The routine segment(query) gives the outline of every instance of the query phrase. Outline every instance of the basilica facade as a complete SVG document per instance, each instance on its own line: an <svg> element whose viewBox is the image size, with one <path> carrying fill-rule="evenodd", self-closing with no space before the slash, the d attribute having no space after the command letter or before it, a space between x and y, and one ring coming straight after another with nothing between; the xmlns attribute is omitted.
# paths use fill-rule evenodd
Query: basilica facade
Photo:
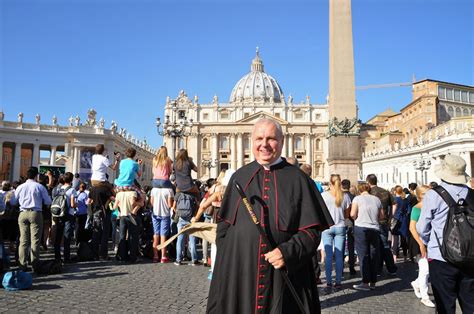
<svg viewBox="0 0 474 314"><path fill-rule="evenodd" d="M328 104L312 104L308 95L305 102L294 103L291 95L286 98L277 80L265 72L263 63L257 48L257 53L251 64L250 71L237 81L230 95L228 102L221 102L218 96L214 96L212 103L201 104L197 95L192 99L182 90L176 99L167 98L165 108L165 115L171 120L175 120L185 116L194 122L189 136L177 139L176 148L186 148L199 169L198 178L216 177L220 170L229 168L236 169L254 160L251 145L251 132L256 121L262 117L269 117L281 123L284 135L284 144L282 155L296 157L300 163L307 163L313 166L313 177L321 180L328 176L327 157L327 141L326 136L328 125ZM164 142L172 156L173 153L173 138L165 135Z"/></svg>

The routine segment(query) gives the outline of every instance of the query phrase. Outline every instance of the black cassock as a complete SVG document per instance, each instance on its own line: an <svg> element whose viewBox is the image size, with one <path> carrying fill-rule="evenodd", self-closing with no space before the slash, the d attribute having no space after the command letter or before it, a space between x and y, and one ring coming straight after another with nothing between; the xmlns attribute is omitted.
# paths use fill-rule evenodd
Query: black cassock
<svg viewBox="0 0 474 314"><path fill-rule="evenodd" d="M299 313L298 307L278 270L274 269L272 265L265 261L264 256L269 250L265 245L242 202L234 184L236 180L243 188L257 216L274 247L278 247L282 252L290 280L293 284L305 307L311 314L320 312L319 297L311 258L316 252L320 239L321 231L333 224L331 217L313 181L304 173L296 167L289 164L284 160L266 170L255 161L239 169L232 177L227 187L220 210L217 232L217 256L207 306L207 313Z"/></svg>

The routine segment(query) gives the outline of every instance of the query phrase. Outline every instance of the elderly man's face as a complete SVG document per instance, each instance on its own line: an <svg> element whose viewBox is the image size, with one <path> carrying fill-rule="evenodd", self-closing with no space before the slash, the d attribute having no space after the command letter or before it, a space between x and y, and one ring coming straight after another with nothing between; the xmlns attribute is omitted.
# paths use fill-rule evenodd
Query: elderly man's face
<svg viewBox="0 0 474 314"><path fill-rule="evenodd" d="M276 127L273 123L269 122L262 122L256 124L252 135L253 145L253 151L255 158L259 164L265 165L266 164L270 164L277 160L281 155L283 144L283 137L279 135Z"/></svg>

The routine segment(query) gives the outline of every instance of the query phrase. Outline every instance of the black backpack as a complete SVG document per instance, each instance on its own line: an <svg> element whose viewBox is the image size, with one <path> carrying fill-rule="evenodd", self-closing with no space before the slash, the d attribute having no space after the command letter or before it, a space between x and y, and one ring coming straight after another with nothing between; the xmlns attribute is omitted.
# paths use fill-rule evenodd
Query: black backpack
<svg viewBox="0 0 474 314"><path fill-rule="evenodd" d="M459 268L466 271L473 268L474 262L474 191L470 188L465 199L461 199L456 203L449 193L441 186L433 188L443 199L449 207L446 222L443 231L443 239L441 243L435 231L435 234L442 256L446 261Z"/></svg>
<svg viewBox="0 0 474 314"><path fill-rule="evenodd" d="M50 209L53 217L63 217L68 213L69 207L68 205L66 192L73 187L69 186L68 188L64 189L59 189L58 194L53 198Z"/></svg>
<svg viewBox="0 0 474 314"><path fill-rule="evenodd" d="M182 193L177 194L176 202L176 206L177 214L183 219L187 221L190 221L194 213L196 206L196 202L195 197L189 194L180 192Z"/></svg>

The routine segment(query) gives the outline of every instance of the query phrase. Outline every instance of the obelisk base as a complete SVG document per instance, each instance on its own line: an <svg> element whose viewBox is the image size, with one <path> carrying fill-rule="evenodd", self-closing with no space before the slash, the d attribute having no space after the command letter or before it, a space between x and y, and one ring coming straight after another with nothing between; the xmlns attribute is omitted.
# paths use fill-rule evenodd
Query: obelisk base
<svg viewBox="0 0 474 314"><path fill-rule="evenodd" d="M328 158L329 174L339 174L342 179L349 179L355 186L360 178L359 173L361 156L359 136L341 136L334 136L329 138L329 154Z"/></svg>

